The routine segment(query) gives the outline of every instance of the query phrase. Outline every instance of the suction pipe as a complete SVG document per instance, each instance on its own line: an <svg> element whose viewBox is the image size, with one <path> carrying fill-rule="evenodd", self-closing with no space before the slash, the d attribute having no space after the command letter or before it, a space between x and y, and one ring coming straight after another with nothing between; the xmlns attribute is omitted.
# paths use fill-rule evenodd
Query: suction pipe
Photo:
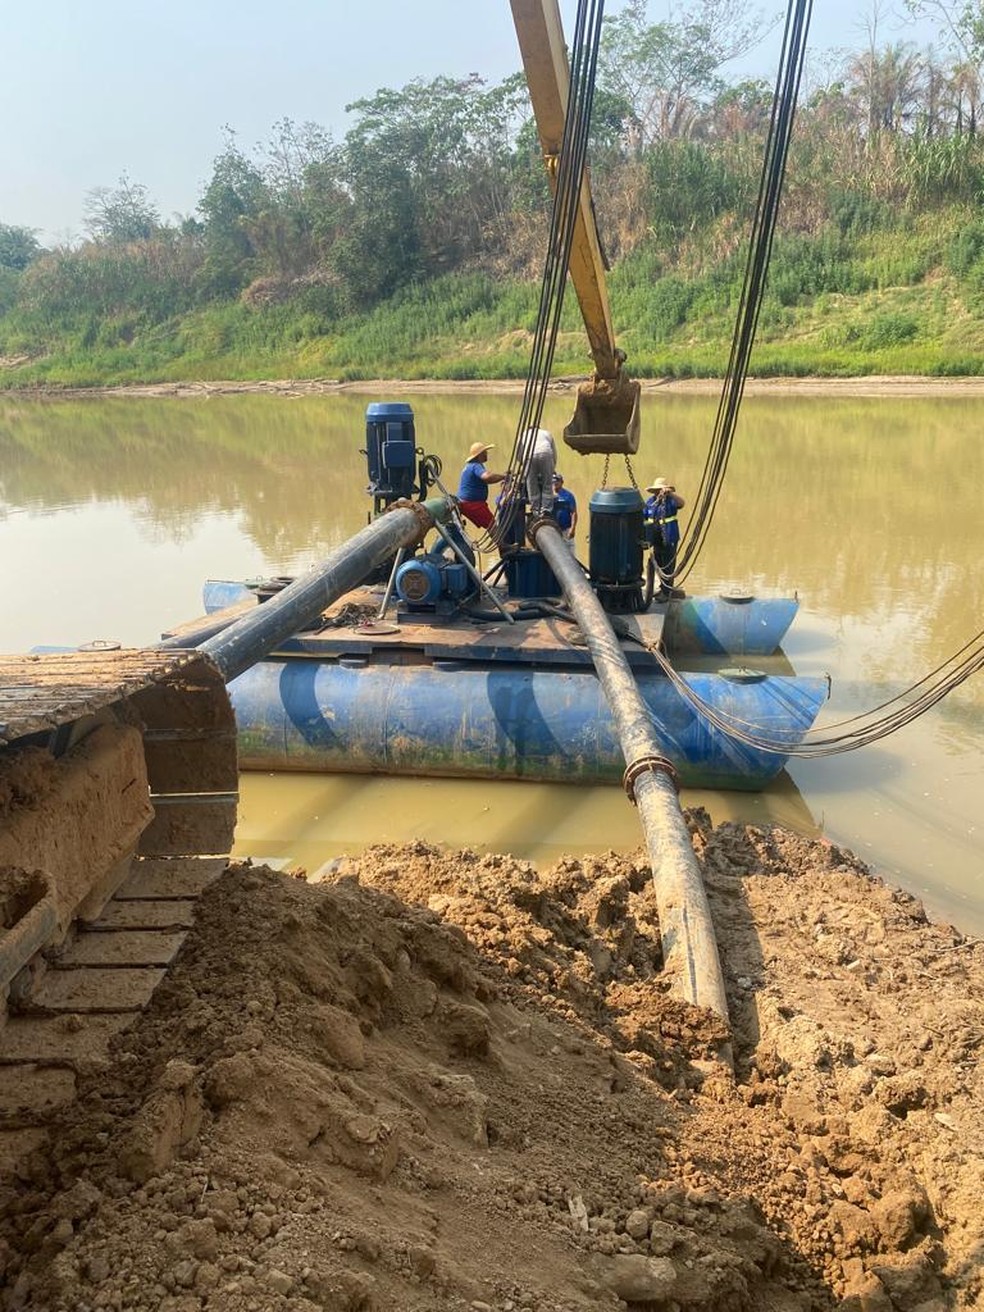
<svg viewBox="0 0 984 1312"><path fill-rule="evenodd" d="M442 497L422 502L397 502L324 560L269 599L200 644L198 649L213 659L227 683L268 655L285 639L315 622L326 607L361 583L370 572L401 549L417 544L434 525L445 522L449 514L447 502ZM186 636L181 645L190 645Z"/></svg>
<svg viewBox="0 0 984 1312"><path fill-rule="evenodd" d="M707 1009L728 1020L727 1002L710 912L700 871L679 802L670 764L663 755L647 708L607 616L553 519L539 518L530 526L529 535L551 568L582 631L615 723L618 739L626 761L625 784L641 818L654 881L665 967L673 996Z"/></svg>

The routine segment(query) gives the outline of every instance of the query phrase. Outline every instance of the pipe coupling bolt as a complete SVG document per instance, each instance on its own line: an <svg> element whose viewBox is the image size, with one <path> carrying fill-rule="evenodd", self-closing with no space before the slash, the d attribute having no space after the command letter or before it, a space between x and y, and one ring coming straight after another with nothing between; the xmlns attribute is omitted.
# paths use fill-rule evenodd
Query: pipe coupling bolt
<svg viewBox="0 0 984 1312"><path fill-rule="evenodd" d="M642 774L660 771L668 775L676 791L679 792L679 777L672 762L666 757L656 754L648 754L637 758L626 767L622 781L624 790L632 804L636 806L635 787L635 782Z"/></svg>

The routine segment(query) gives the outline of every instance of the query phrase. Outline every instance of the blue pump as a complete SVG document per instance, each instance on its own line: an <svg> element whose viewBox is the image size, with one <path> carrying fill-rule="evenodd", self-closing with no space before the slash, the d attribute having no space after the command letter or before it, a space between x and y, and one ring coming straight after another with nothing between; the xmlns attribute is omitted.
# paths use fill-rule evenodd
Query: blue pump
<svg viewBox="0 0 984 1312"><path fill-rule="evenodd" d="M474 585L465 564L448 558L437 551L419 555L403 563L397 571L395 585L398 596L410 612L417 614L424 612L447 614L456 609L474 590Z"/></svg>

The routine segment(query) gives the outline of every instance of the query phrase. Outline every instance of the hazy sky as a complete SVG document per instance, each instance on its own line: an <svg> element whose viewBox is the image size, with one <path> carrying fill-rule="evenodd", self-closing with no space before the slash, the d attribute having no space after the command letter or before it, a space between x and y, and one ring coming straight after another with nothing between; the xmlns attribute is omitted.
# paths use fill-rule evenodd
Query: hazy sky
<svg viewBox="0 0 984 1312"><path fill-rule="evenodd" d="M114 187L123 174L145 187L164 218L193 213L229 124L244 150L268 139L273 124L283 118L320 123L340 139L349 124L343 106L384 86L399 87L414 78L477 73L493 83L521 66L507 0L287 0L261 4L253 0L51 0L35 6L7 0L0 25L0 222L35 228L44 243L80 238L86 193L97 186ZM861 48L866 42L860 0L815 0L810 49ZM928 41L930 32L882 19L883 39ZM777 46L774 40L755 54L753 72L774 79ZM566 31L572 33L576 8L574 0L560 0ZM666 0L650 0L652 22L667 16ZM617 13L624 0L609 0L605 13ZM766 3L760 12L779 12Z"/></svg>

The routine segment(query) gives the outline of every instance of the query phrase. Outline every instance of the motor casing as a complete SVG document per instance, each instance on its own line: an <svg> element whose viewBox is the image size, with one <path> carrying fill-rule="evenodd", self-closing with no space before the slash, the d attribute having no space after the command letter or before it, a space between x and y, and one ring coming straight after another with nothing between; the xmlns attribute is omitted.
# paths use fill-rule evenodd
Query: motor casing
<svg viewBox="0 0 984 1312"><path fill-rule="evenodd" d="M397 571L395 585L398 597L412 612L441 611L446 612L454 608L475 589L466 566L459 561L450 559L438 553L426 553L405 561Z"/></svg>
<svg viewBox="0 0 984 1312"><path fill-rule="evenodd" d="M368 492L373 496L376 512L396 499L410 499L418 490L414 480L416 452L416 441L413 411L409 404L401 402L370 403L366 411L366 448L369 482Z"/></svg>
<svg viewBox="0 0 984 1312"><path fill-rule="evenodd" d="M634 612L643 610L644 501L636 488L616 487L595 490L590 500L589 579L606 611Z"/></svg>

